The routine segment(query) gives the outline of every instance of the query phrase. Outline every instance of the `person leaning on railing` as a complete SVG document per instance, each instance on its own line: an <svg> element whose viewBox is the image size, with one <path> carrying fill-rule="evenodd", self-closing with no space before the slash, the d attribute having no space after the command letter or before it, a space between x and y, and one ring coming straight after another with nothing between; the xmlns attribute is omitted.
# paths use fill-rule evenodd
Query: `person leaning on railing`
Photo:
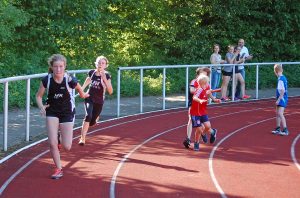
<svg viewBox="0 0 300 198"><path fill-rule="evenodd" d="M245 81L241 73L242 73L242 71L239 66L239 64L243 64L245 60L245 58L240 55L241 48L238 46L237 45L234 49L234 56L235 58L233 63L236 64L235 67L235 82L233 88L233 93L235 93L236 87L239 81L241 88L241 94L242 94L241 98L235 97L235 100L244 99L249 99L251 96L245 94Z"/></svg>
<svg viewBox="0 0 300 198"><path fill-rule="evenodd" d="M221 75L221 67L219 66L213 66L212 68L211 87L213 90L219 87ZM210 60L211 64L222 64L226 62L223 60L222 59L220 53L219 55L220 48L219 44L215 44L214 43L213 48L214 53L211 55ZM216 97L216 93L213 93L213 96Z"/></svg>
<svg viewBox="0 0 300 198"><path fill-rule="evenodd" d="M224 66L222 72L222 77L221 94L221 101L227 101L230 99L225 95L227 94L227 90L229 82L232 77L233 70L233 66L231 65L229 66ZM236 57L235 56L234 51L234 47L233 45L229 45L228 48L228 52L226 53L225 60L227 64L233 64Z"/></svg>
<svg viewBox="0 0 300 198"><path fill-rule="evenodd" d="M245 44L245 43L244 39L239 39L238 44L238 45L241 49L240 54L241 58L244 58L244 62L243 63L247 61L252 59L253 57L253 55L250 55L247 47L243 45ZM240 72L244 80L245 82L246 80L246 76L245 71L244 64L241 63L238 68L238 69ZM239 82L236 89L235 96L237 98L242 98L241 95L241 85Z"/></svg>

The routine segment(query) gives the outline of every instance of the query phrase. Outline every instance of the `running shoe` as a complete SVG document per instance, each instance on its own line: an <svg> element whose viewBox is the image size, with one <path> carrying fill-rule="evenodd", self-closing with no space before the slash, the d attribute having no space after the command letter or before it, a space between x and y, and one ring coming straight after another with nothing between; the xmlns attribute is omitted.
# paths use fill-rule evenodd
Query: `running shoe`
<svg viewBox="0 0 300 198"><path fill-rule="evenodd" d="M288 136L289 134L289 130L288 132L287 128L284 128L282 132L280 132L280 135L283 136Z"/></svg>
<svg viewBox="0 0 300 198"><path fill-rule="evenodd" d="M248 99L252 97L249 95L245 95L241 98L244 99Z"/></svg>
<svg viewBox="0 0 300 198"><path fill-rule="evenodd" d="M221 98L222 103L223 102L226 102L230 100L229 98L225 97L226 98Z"/></svg>
<svg viewBox="0 0 300 198"><path fill-rule="evenodd" d="M205 143L207 143L208 142L207 135L205 134L201 134L202 141Z"/></svg>
<svg viewBox="0 0 300 198"><path fill-rule="evenodd" d="M183 141L183 145L186 146L184 147L188 149L190 145L190 141L191 142L189 138L187 138Z"/></svg>
<svg viewBox="0 0 300 198"><path fill-rule="evenodd" d="M200 143L195 142L194 145L194 151L199 151L200 149Z"/></svg>
<svg viewBox="0 0 300 198"><path fill-rule="evenodd" d="M241 98L235 97L234 100L237 101L241 100Z"/></svg>
<svg viewBox="0 0 300 198"><path fill-rule="evenodd" d="M85 144L85 138L83 138L82 135L78 143L79 145L84 146Z"/></svg>
<svg viewBox="0 0 300 198"><path fill-rule="evenodd" d="M212 129L212 131L210 137L210 142L211 144L215 142L216 141L217 129Z"/></svg>
<svg viewBox="0 0 300 198"><path fill-rule="evenodd" d="M278 135L276 134L281 134L281 132L280 127L276 127L272 132L272 134Z"/></svg>
<svg viewBox="0 0 300 198"><path fill-rule="evenodd" d="M51 176L52 179L59 179L63 176L63 172L62 169L55 168L54 172Z"/></svg>

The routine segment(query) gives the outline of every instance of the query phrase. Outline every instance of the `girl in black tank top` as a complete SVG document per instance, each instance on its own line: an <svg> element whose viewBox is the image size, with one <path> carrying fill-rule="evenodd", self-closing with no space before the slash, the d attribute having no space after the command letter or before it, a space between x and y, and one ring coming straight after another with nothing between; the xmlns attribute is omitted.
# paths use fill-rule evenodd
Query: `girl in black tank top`
<svg viewBox="0 0 300 198"><path fill-rule="evenodd" d="M46 116L46 120L48 139L50 150L56 168L50 178L57 179L62 178L63 174L60 158L59 146L58 144L59 140L58 135L60 130L61 135L62 139L62 145L65 150L70 150L72 144L73 134L74 116L75 108L73 96L71 93L71 89L76 89L79 93L80 97L85 98L90 95L84 93L80 85L75 78L70 76L65 72L66 66L66 58L59 54L53 54L48 60L49 70L49 74L43 78L38 91L36 95L36 101L42 115ZM47 92L47 104L43 105L42 99L45 92Z"/></svg>
<svg viewBox="0 0 300 198"><path fill-rule="evenodd" d="M110 95L114 92L111 83L111 77L107 71L105 70L108 66L108 62L107 58L103 56L98 56L95 63L97 69L93 70L90 70L86 79L83 85L83 89L89 85L89 89L88 92L90 96L85 99L85 106L86 114L82 124L81 137L78 145L85 145L85 140L86 134L90 126L96 125L97 120L99 120L100 113L101 113L104 102L105 94L107 90Z"/></svg>

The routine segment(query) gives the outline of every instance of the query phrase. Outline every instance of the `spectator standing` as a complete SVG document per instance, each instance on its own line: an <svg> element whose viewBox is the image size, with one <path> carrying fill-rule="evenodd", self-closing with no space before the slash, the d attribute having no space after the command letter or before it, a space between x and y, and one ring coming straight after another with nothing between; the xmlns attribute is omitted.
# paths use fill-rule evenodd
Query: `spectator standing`
<svg viewBox="0 0 300 198"><path fill-rule="evenodd" d="M229 65L231 66L224 66L222 72L222 77L221 94L221 101L227 101L230 99L227 97L226 96L229 82L232 77L233 69L233 65ZM234 47L233 45L229 45L228 48L228 52L226 53L225 60L227 64L234 64L235 58L236 58L234 52Z"/></svg>
<svg viewBox="0 0 300 198"><path fill-rule="evenodd" d="M220 82L221 76L221 67L219 66L213 66L212 68L211 87L213 90L217 88L218 88ZM219 54L220 48L221 47L217 44L214 44L213 49L214 53L211 55L210 60L211 64L221 64L225 63L225 61L221 59L221 55ZM214 91L213 96L216 97L216 93Z"/></svg>
<svg viewBox="0 0 300 198"><path fill-rule="evenodd" d="M239 38L238 45L241 49L240 54L240 58L244 59L245 61L250 60L254 57L253 56L249 54L248 48L245 46L245 42L244 39L241 38L240 40ZM240 72L245 82L245 71L244 64L240 64L238 68L238 69ZM235 96L237 98L241 98L241 85L239 82L236 89Z"/></svg>
<svg viewBox="0 0 300 198"><path fill-rule="evenodd" d="M238 64L236 65L235 66L235 73L234 71L235 78L235 82L233 88L233 92L234 94L236 89L237 83L240 83L241 89L241 91L242 97L240 98L235 97L235 100L243 99L247 99L251 97L251 96L245 94L245 82L243 76L242 78L241 70L239 68L239 64L240 64L244 63L245 59L246 58L242 58L240 53L241 49L239 46L236 46L234 49L234 55L235 61L234 59L234 64Z"/></svg>

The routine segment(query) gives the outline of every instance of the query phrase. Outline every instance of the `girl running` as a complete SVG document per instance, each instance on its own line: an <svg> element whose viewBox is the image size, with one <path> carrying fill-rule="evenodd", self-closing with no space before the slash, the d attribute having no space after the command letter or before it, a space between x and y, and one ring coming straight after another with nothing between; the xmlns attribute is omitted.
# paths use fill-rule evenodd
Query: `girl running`
<svg viewBox="0 0 300 198"><path fill-rule="evenodd" d="M210 132L210 143L214 143L216 139L217 130L216 129L212 129L211 126L207 113L207 107L208 97L212 97L210 88L208 83L209 79L206 75L202 74L200 74L197 79L198 87L194 94L191 109L190 107L190 112L192 123L193 128L196 128L195 135L194 151L198 151L199 150L200 142L200 134L204 143L206 143L207 142L206 133ZM213 97L214 101L219 103L221 101L220 100Z"/></svg>
<svg viewBox="0 0 300 198"><path fill-rule="evenodd" d="M188 108L189 106L188 117L189 117L187 125L187 136L185 140L183 142L183 146L184 144L185 148L189 148L191 141L192 127L192 123L190 113L190 108L192 104L193 98L193 94L194 96L195 91L198 87L197 78L200 74L203 74L207 76L210 76L210 72L211 72L209 68L205 67L200 67L196 69L196 78L191 81L189 86L190 86L188 98Z"/></svg>
<svg viewBox="0 0 300 198"><path fill-rule="evenodd" d="M82 87L83 91L89 84L89 88L88 92L90 96L85 99L85 110L86 114L82 124L81 137L78 144L83 146L86 142L86 135L88 130L90 126L94 126L99 119L100 114L104 103L105 95L106 90L111 96L113 92L111 81L111 77L109 73L105 70L108 66L108 62L107 58L103 56L98 56L95 63L96 69L89 71L88 75Z"/></svg>
<svg viewBox="0 0 300 198"><path fill-rule="evenodd" d="M61 137L61 142L64 149L68 151L71 149L73 136L73 129L75 114L75 108L74 97L72 94L72 89L76 89L79 93L80 97L84 98L89 96L85 94L82 89L76 78L69 75L65 71L67 63L66 59L63 55L57 54L53 54L48 60L49 70L49 74L43 78L38 91L36 95L36 101L42 115L46 117L46 124L48 137L48 141L50 146L50 152L52 156L55 166L56 166L54 172L50 177L54 179L60 179L63 175L62 167L60 159L60 153L58 147L58 132L60 129ZM45 105L43 104L42 99L44 94L47 89L47 100Z"/></svg>

